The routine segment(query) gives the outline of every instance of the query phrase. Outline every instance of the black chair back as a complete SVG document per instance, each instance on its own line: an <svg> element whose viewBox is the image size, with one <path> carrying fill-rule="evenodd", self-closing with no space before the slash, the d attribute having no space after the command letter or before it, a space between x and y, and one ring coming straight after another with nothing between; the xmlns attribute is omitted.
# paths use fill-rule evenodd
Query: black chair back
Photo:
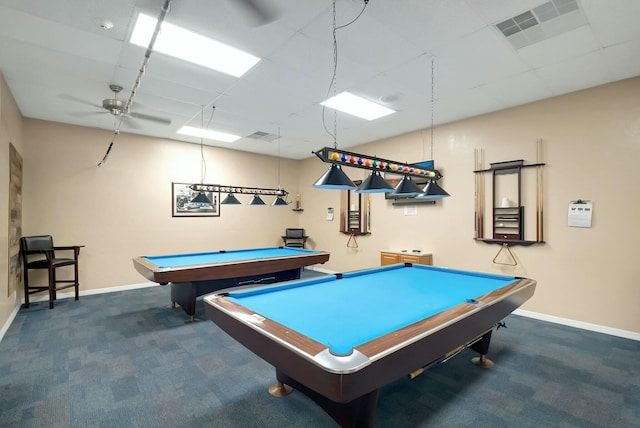
<svg viewBox="0 0 640 428"><path fill-rule="evenodd" d="M300 239L304 238L304 229L296 228L287 228L285 233L285 237L289 239Z"/></svg>
<svg viewBox="0 0 640 428"><path fill-rule="evenodd" d="M25 237L21 238L21 249L25 255L30 254L53 250L53 240L51 235L43 235L39 236L35 236Z"/></svg>

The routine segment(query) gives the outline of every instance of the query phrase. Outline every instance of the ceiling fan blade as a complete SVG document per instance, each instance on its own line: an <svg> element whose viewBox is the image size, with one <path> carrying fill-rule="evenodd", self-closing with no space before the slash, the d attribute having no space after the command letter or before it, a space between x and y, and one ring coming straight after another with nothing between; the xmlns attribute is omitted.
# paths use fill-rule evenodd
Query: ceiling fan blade
<svg viewBox="0 0 640 428"><path fill-rule="evenodd" d="M97 111L93 112L68 112L70 115L78 117L85 117L101 115L107 113L106 111Z"/></svg>
<svg viewBox="0 0 640 428"><path fill-rule="evenodd" d="M271 2L263 0L241 0L233 2L243 6L243 7L253 18L257 25L263 25L275 20L280 16L280 12L276 6Z"/></svg>
<svg viewBox="0 0 640 428"><path fill-rule="evenodd" d="M130 117L125 115L126 116L122 116L122 120L129 128L138 129L140 128L140 126L135 120Z"/></svg>
<svg viewBox="0 0 640 428"><path fill-rule="evenodd" d="M163 124L167 125L171 124L171 119L139 113L135 112L129 112L128 115L135 118L145 120L152 121Z"/></svg>
<svg viewBox="0 0 640 428"><path fill-rule="evenodd" d="M98 108L102 108L102 106L86 100L71 95L65 94L60 94L56 97L62 99L82 104Z"/></svg>

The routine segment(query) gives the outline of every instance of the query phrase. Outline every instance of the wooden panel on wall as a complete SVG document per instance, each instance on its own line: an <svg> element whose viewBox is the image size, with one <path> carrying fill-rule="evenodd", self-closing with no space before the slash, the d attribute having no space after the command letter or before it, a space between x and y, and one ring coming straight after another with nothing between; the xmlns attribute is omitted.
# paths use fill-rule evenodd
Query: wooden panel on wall
<svg viewBox="0 0 640 428"><path fill-rule="evenodd" d="M23 168L22 157L10 142L9 149L10 153L9 204L8 240L9 260L9 269L7 293L7 297L11 297L22 282L22 273L19 250L19 241L22 234L22 172Z"/></svg>

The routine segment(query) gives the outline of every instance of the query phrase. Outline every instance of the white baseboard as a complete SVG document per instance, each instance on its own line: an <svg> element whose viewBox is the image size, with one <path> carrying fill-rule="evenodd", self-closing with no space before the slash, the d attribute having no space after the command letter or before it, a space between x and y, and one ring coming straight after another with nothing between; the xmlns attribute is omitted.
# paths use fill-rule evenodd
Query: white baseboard
<svg viewBox="0 0 640 428"><path fill-rule="evenodd" d="M572 327L620 337L638 341L640 341L640 333L619 329L573 320L524 310L520 309L516 309L513 314L540 320Z"/></svg>
<svg viewBox="0 0 640 428"><path fill-rule="evenodd" d="M161 286L159 284L151 282L147 282L145 283L132 284L126 285L109 287L105 288L85 290L79 290L79 297L85 296L124 291L157 286ZM56 293L57 300L75 297L75 293L71 290L70 292ZM34 298L30 298L30 302L35 302L48 301L48 294L44 293ZM24 304L24 299L20 302Z"/></svg>
<svg viewBox="0 0 640 428"><path fill-rule="evenodd" d="M16 305L5 323L0 330L0 341L1 341L11 325L15 317L20 309L21 305Z"/></svg>

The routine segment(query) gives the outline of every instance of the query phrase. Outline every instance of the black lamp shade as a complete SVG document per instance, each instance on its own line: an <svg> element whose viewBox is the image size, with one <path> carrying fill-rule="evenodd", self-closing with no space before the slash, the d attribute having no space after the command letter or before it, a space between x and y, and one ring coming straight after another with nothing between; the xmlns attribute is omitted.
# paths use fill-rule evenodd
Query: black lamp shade
<svg viewBox="0 0 640 428"><path fill-rule="evenodd" d="M430 180L427 184L423 189L421 194L415 197L421 199L438 199L448 197L450 196L446 191L439 186L435 180Z"/></svg>
<svg viewBox="0 0 640 428"><path fill-rule="evenodd" d="M278 196L271 205L274 206L284 206L288 205L286 201L280 196Z"/></svg>
<svg viewBox="0 0 640 428"><path fill-rule="evenodd" d="M332 164L330 168L317 180L313 187L322 189L341 190L352 190L356 188L356 186L342 170L340 166L336 164Z"/></svg>
<svg viewBox="0 0 640 428"><path fill-rule="evenodd" d="M191 200L191 203L202 204L212 204L212 201L203 193L205 192L199 192L197 196Z"/></svg>
<svg viewBox="0 0 640 428"><path fill-rule="evenodd" d="M264 201L261 199L259 195L254 195L253 199L247 204L250 205L266 205Z"/></svg>
<svg viewBox="0 0 640 428"><path fill-rule="evenodd" d="M423 193L423 190L412 180L410 176L404 176L402 180L398 184L391 195L395 196L414 197L418 195Z"/></svg>
<svg viewBox="0 0 640 428"><path fill-rule="evenodd" d="M233 194L229 193L226 198L222 201L221 200L221 205L240 205L241 203Z"/></svg>
<svg viewBox="0 0 640 428"><path fill-rule="evenodd" d="M386 193L393 192L394 188L382 177L379 171L372 171L370 175L364 180L356 190L357 193L362 193L366 194L371 193Z"/></svg>

